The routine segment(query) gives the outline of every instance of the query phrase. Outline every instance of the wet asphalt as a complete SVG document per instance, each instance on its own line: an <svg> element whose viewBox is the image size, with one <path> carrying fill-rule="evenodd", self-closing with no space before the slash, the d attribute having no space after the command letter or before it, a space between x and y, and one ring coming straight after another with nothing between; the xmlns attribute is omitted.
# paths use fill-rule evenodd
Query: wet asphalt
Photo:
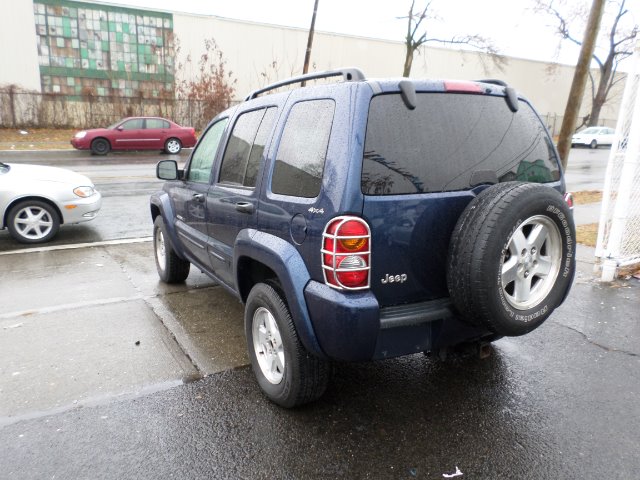
<svg viewBox="0 0 640 480"><path fill-rule="evenodd" d="M539 329L523 337L498 340L489 359L457 355L443 361L420 354L382 362L337 364L327 392L318 402L295 410L284 410L268 402L261 394L248 367L242 327L242 306L219 286L195 270L184 285L166 286L157 281L150 242L136 234L129 243L99 245L74 249L9 253L12 247L0 248L0 305L0 479L139 479L154 478L222 479L249 478L304 479L310 478L441 479L459 470L463 479L637 479L640 469L640 281L630 278L603 285L592 275L593 250L579 246L579 272L567 301ZM127 200L116 194L111 197L127 206ZM96 226L98 238L108 231ZM0 235L0 247L8 241Z"/></svg>
<svg viewBox="0 0 640 480"><path fill-rule="evenodd" d="M568 300L543 326L525 337L498 340L490 359L457 356L443 361L416 355L383 362L336 365L332 383L322 400L291 412L270 404L259 391L247 366L230 369L153 393L124 398L13 423L0 428L0 470L5 478L301 478L440 478L459 469L465 478L488 479L637 478L640 467L640 350L638 346L640 289L636 280L605 284L594 282L585 263Z"/></svg>

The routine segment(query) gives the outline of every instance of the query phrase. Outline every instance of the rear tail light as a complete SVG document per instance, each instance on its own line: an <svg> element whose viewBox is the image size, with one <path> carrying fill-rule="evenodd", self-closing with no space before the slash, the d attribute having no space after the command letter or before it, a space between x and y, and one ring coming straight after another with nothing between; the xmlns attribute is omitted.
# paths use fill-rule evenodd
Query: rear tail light
<svg viewBox="0 0 640 480"><path fill-rule="evenodd" d="M371 252L370 248L371 236L368 224L361 218L350 216L340 216L330 221L323 232L322 263L325 284L337 289L354 290L368 289L370 284L370 274Z"/></svg>
<svg viewBox="0 0 640 480"><path fill-rule="evenodd" d="M564 195L564 199L566 203L571 210L573 210L574 206L574 200L573 196L570 192L566 192Z"/></svg>

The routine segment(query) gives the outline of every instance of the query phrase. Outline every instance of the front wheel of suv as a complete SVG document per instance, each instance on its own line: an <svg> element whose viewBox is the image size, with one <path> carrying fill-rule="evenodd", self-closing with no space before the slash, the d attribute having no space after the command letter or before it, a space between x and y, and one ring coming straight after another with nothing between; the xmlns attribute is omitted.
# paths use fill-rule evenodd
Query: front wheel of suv
<svg viewBox="0 0 640 480"><path fill-rule="evenodd" d="M571 286L575 269L575 229L571 213L561 194L551 188L539 184L508 182L487 188L467 206L454 230L449 255L447 278L450 295L455 306L467 322L485 327L499 335L516 336L527 333L539 326L565 298Z"/></svg>
<svg viewBox="0 0 640 480"><path fill-rule="evenodd" d="M166 230L162 216L158 215L154 221L153 238L154 253L157 270L161 280L167 283L178 283L182 282L188 277L190 268L190 263L178 256L175 252L167 235Z"/></svg>
<svg viewBox="0 0 640 480"><path fill-rule="evenodd" d="M276 404L288 408L298 406L318 399L325 391L329 380L330 366L329 362L310 354L301 343L285 300L276 285L257 283L250 292L245 306L245 329L248 351L253 371L260 387L266 396Z"/></svg>

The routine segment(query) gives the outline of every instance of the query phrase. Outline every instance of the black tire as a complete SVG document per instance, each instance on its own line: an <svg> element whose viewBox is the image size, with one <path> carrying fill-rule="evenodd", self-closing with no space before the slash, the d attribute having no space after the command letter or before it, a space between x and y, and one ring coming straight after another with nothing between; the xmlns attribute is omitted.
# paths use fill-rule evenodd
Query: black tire
<svg viewBox="0 0 640 480"><path fill-rule="evenodd" d="M591 145L589 145L591 149L597 149L598 145L597 141L594 139L593 139L590 144Z"/></svg>
<svg viewBox="0 0 640 480"><path fill-rule="evenodd" d="M263 393L273 402L283 407L290 408L316 400L325 392L330 376L330 363L309 353L300 341L288 308L278 288L265 283L259 283L254 286L249 294L245 308L245 329L248 351L253 371ZM264 335L261 344L259 336L260 331Z"/></svg>
<svg viewBox="0 0 640 480"><path fill-rule="evenodd" d="M452 236L448 260L447 279L450 296L462 319L473 325L485 327L498 335L509 336L523 335L538 327L566 299L575 271L575 229L571 213L562 196L552 188L538 184L508 182L489 187L471 202L461 216Z"/></svg>
<svg viewBox="0 0 640 480"><path fill-rule="evenodd" d="M190 262L181 258L175 253L161 215L158 215L154 221L153 242L155 262L160 279L166 283L181 283L188 277L190 269Z"/></svg>
<svg viewBox="0 0 640 480"><path fill-rule="evenodd" d="M164 150L166 153L171 154L177 154L181 151L182 147L182 145L179 139L175 138L169 138L165 143Z"/></svg>
<svg viewBox="0 0 640 480"><path fill-rule="evenodd" d="M58 232L60 225L60 218L58 213L54 207L48 203L38 200L26 200L17 203L9 210L7 217L7 226L11 235L16 241L26 244L34 244L47 242L53 238Z"/></svg>
<svg viewBox="0 0 640 480"><path fill-rule="evenodd" d="M91 143L91 153L94 155L98 155L102 156L108 154L111 148L109 141L103 138L96 138Z"/></svg>

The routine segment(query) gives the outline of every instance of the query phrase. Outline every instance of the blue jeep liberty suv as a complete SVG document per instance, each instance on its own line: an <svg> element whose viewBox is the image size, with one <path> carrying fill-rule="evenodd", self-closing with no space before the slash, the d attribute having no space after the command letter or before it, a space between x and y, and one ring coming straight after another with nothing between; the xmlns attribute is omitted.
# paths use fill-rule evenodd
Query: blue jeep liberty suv
<svg viewBox="0 0 640 480"><path fill-rule="evenodd" d="M159 162L156 175L167 182L151 199L156 265L162 282L184 282L192 265L206 273L245 304L245 329L249 356L259 386L269 399L286 408L316 400L326 389L333 361L358 361L388 358L420 352L440 352L459 344L485 344L501 337L523 335L541 325L567 296L575 271L575 229L558 154L544 125L528 101L500 80L458 81L399 79L368 79L356 68L303 75L251 92L246 101L217 115L206 128L183 170L172 159Z"/></svg>

